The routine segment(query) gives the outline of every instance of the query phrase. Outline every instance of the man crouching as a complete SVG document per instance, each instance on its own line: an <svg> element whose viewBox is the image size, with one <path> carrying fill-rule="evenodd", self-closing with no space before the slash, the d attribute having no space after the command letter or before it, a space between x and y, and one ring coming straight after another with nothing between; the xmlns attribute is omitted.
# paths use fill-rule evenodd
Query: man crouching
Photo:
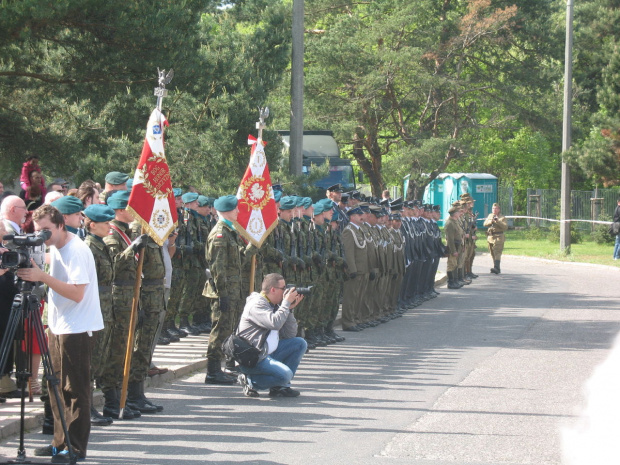
<svg viewBox="0 0 620 465"><path fill-rule="evenodd" d="M276 273L265 275L260 293L254 292L248 297L239 324L238 333L252 343L254 347L262 351L257 364L254 368L241 366L238 380L243 389L244 394L249 397L259 397L258 390L269 389L269 397L297 397L300 393L290 387L290 383L307 348L307 342L302 337L296 337L298 326L292 310L304 299L294 288L287 288L283 276Z"/></svg>

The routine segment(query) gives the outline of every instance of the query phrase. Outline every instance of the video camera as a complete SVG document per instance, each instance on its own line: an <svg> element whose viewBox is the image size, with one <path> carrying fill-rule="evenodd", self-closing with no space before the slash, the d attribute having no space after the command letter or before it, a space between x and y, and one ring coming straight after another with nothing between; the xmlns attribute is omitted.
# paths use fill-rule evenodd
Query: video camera
<svg viewBox="0 0 620 465"><path fill-rule="evenodd" d="M10 250L0 256L0 268L10 269L14 270L20 268L28 268L32 267L31 258L42 269L45 264L45 249L44 242L51 237L51 231L47 230L42 230L35 233L31 233L22 235L7 235L3 237L3 240Z"/></svg>
<svg viewBox="0 0 620 465"><path fill-rule="evenodd" d="M302 287L298 287L294 284L290 284L286 286L287 289L294 288L298 294L306 296L311 294L311 289L315 286Z"/></svg>

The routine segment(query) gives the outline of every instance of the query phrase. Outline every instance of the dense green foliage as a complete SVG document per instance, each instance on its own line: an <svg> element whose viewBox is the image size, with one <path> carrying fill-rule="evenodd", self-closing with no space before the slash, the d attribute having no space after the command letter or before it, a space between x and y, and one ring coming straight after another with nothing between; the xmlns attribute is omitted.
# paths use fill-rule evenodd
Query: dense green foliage
<svg viewBox="0 0 620 465"><path fill-rule="evenodd" d="M274 129L288 129L290 113L290 37L292 0L191 0L148 2L141 0L60 0L53 2L16 0L0 2L0 181L14 181L24 158L38 153L46 175L101 180L108 170L132 171L140 153L146 121L155 104L156 67L176 70L162 109L168 118L167 153L175 185L195 186L214 195L234 190L248 162L247 134L256 133L257 107L268 105L272 113L265 136L270 166L278 179L295 184L295 191L305 191L309 184L285 174L287 168L280 158L281 146ZM333 129L344 155L350 157L369 180L375 194L388 185L399 184L403 176L411 174L409 197L420 196L425 185L442 171L490 172L514 187L518 198L527 188L559 188L565 0L374 0L370 2L305 0L305 129ZM620 53L618 48L620 5L617 0L581 0L575 7L574 73L573 172L574 187L590 187L593 183L620 184Z"/></svg>

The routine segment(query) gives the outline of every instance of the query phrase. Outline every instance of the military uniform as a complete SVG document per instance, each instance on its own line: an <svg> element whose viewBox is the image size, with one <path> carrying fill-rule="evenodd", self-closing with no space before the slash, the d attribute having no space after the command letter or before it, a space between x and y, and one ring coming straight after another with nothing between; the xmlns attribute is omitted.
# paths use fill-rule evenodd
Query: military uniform
<svg viewBox="0 0 620 465"><path fill-rule="evenodd" d="M490 213L484 222L484 227L487 227L487 239L488 247L495 265L491 270L492 273L499 274L500 272L500 268L501 256L503 251L505 239L505 233L508 228L506 218L500 214L495 217L494 213Z"/></svg>
<svg viewBox="0 0 620 465"><path fill-rule="evenodd" d="M462 230L457 220L451 215L446 221L444 225L444 231L446 242L446 246L448 250L448 260L447 264L448 284L448 288L458 288L462 286L456 284L457 278L455 274L458 266L458 256L454 256L455 253L462 254ZM458 208L453 206L450 210L453 212Z"/></svg>
<svg viewBox="0 0 620 465"><path fill-rule="evenodd" d="M357 325L362 323L362 317L360 311L368 282L370 269L368 247L366 236L360 226L351 223L342 231L342 240L344 252L349 274L347 279L344 283L342 309L342 324L343 330L350 331L360 331ZM350 215L357 210L353 209L347 213Z"/></svg>

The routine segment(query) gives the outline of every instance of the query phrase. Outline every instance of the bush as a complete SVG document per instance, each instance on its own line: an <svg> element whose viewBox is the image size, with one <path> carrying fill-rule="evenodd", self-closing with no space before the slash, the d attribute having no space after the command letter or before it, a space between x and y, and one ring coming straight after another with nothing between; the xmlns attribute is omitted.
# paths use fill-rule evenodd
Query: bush
<svg viewBox="0 0 620 465"><path fill-rule="evenodd" d="M547 229L534 226L524 230L523 237L528 240L541 240L547 238L549 233Z"/></svg>
<svg viewBox="0 0 620 465"><path fill-rule="evenodd" d="M592 239L598 244L613 244L615 241L615 236L609 234L609 229L610 225L604 224L597 224L594 231L591 234ZM600 221L611 221L611 218L609 216L602 214L599 218Z"/></svg>
<svg viewBox="0 0 620 465"><path fill-rule="evenodd" d="M560 222L554 222L549 229L549 233L548 238L551 242L560 243ZM581 232L576 229L575 223L571 223L570 231L571 239L571 244L582 243L583 239Z"/></svg>

